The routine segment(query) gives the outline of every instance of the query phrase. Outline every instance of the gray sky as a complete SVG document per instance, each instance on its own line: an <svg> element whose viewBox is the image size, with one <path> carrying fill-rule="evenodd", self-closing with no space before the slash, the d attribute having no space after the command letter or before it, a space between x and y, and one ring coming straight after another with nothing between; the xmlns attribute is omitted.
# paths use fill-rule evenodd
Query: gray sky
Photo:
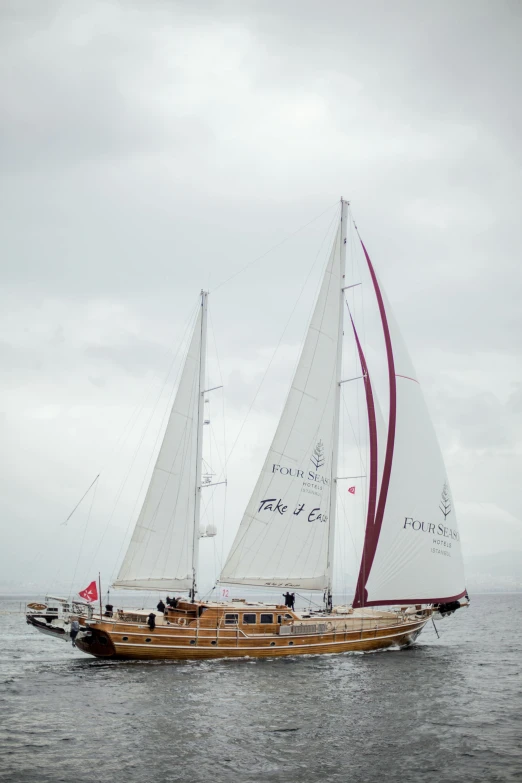
<svg viewBox="0 0 522 783"><path fill-rule="evenodd" d="M522 548L522 327L520 254L522 5L515 0L440 2L264 1L32 2L2 0L1 23L0 129L2 266L0 368L2 376L1 565L2 581L45 584L49 574L79 581L102 569L108 580L117 562L171 386L161 387L202 285L210 290L320 214L320 218L213 293L210 305L225 390L227 441L233 442L311 267L312 272L228 468L227 531L235 530L281 409L325 252L322 245L340 196L351 198L353 213L392 302L421 379L446 458L467 553L476 554ZM66 527L59 526L102 466L104 471L84 540L87 502ZM130 464L134 465L112 518L112 508ZM124 427L137 407L140 419L130 434ZM148 416L153 424L132 464Z"/></svg>

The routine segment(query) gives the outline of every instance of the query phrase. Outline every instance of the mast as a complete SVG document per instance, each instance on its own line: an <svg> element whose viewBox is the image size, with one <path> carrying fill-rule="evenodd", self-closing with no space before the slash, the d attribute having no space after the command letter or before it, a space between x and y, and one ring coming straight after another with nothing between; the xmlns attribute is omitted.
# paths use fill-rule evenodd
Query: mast
<svg viewBox="0 0 522 783"><path fill-rule="evenodd" d="M334 415L331 475L332 479L329 510L329 528L327 566L327 588L325 592L326 611L331 612L333 605L333 564L335 541L335 531L339 440L339 428L342 370L342 356L344 311L343 307L344 299L345 270L346 262L346 242L348 202L341 198L341 228L340 261L340 286L339 293L340 301L339 310L338 343L337 347L336 370L335 407Z"/></svg>
<svg viewBox="0 0 522 783"><path fill-rule="evenodd" d="M192 579L191 598L194 603L197 591L197 577L199 558L199 534L201 487L203 436L204 408L204 394L206 351L207 307L208 292L201 290L201 299L202 314L201 323L201 335L199 365L199 377L197 390L198 396L197 431L196 469L193 538L192 559Z"/></svg>

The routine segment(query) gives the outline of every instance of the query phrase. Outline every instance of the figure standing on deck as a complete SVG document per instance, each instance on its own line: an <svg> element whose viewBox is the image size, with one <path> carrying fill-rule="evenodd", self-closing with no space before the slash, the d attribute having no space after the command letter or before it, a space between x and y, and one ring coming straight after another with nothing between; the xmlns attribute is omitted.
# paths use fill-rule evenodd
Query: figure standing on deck
<svg viewBox="0 0 522 783"><path fill-rule="evenodd" d="M70 635L72 642L72 646L75 647L76 645L76 641L75 641L80 629L80 627L79 623L77 619L73 619L71 623Z"/></svg>

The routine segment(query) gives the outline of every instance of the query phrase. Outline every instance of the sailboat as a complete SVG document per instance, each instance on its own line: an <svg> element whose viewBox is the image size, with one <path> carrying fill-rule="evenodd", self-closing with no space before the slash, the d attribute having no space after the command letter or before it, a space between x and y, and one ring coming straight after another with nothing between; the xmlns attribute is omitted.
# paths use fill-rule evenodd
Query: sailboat
<svg viewBox="0 0 522 783"><path fill-rule="evenodd" d="M142 508L114 588L189 593L169 606L151 623L147 612L120 609L109 616L76 610L81 628L75 644L84 652L102 658L179 659L265 657L367 651L412 645L431 618L448 615L468 603L458 527L448 477L420 386L392 312L364 243L360 242L378 314L384 348L387 383L386 418L381 411L376 386L352 313L347 306L345 275L349 202L342 200L339 221L302 350L279 423L219 578L219 585L282 591L307 590L321 592L325 604L317 610L295 611L294 606L243 599L204 601L199 595L199 538L214 531L200 530L203 431L205 387L207 293L202 290L199 311L167 427ZM353 603L334 606L334 568L338 496L341 386L348 380L363 383L369 448L365 533ZM355 379L342 378L342 347L345 329L356 348L361 374Z"/></svg>

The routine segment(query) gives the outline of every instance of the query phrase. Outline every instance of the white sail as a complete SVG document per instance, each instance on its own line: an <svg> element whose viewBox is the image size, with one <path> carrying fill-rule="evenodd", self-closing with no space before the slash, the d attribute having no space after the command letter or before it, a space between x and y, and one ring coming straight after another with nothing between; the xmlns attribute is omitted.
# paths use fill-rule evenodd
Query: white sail
<svg viewBox="0 0 522 783"><path fill-rule="evenodd" d="M373 554L366 546L365 555L371 564L368 574L363 574L366 590L363 601L367 605L406 603L429 603L449 601L465 595L465 583L460 538L452 496L442 456L419 382L392 312L379 285L375 279L382 296L382 302L389 331L395 389L395 405L390 398L390 439L391 455L388 486L385 490L384 512L380 519L377 511ZM381 495L383 482L380 477L379 488ZM354 605L361 603L358 595ZM379 438L381 447L385 439Z"/></svg>
<svg viewBox="0 0 522 783"><path fill-rule="evenodd" d="M201 307L197 319L173 406L142 509L114 587L119 588L175 590L188 590L193 584L194 548L197 544L198 534L194 535L197 475L198 423L203 307Z"/></svg>
<svg viewBox="0 0 522 783"><path fill-rule="evenodd" d="M341 225L338 230L293 382L274 438L220 578L221 582L260 586L323 589L327 587L329 579L328 551L330 502L335 441L338 437L336 421L336 407L340 309L341 271Z"/></svg>

